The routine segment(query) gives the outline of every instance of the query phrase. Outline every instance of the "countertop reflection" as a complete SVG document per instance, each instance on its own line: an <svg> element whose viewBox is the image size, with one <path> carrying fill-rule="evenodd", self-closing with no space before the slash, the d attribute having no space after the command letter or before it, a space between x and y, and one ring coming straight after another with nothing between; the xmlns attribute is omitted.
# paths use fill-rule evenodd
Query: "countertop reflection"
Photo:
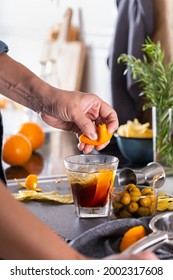
<svg viewBox="0 0 173 280"><path fill-rule="evenodd" d="M41 176L49 176L61 174L65 174L64 159L67 155L78 154L80 153L77 147L78 141L76 137L73 133L59 130L53 130L46 133L45 142L43 146L39 149L33 153L30 159L27 163L22 166L18 166L14 167L8 165L4 163L3 164L7 180L10 180L15 178L19 179L20 178L24 178L32 173Z"/></svg>

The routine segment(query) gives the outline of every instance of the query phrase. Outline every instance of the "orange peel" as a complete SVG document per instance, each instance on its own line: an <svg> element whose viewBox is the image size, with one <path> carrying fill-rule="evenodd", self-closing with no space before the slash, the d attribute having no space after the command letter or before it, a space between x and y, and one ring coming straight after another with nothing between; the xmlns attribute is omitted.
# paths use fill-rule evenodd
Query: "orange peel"
<svg viewBox="0 0 173 280"><path fill-rule="evenodd" d="M38 185L38 179L36 175L35 174L31 174L27 176L24 183L21 183L19 180L15 179L15 180L18 184L20 186L25 188L29 190L40 191L43 189L37 187Z"/></svg>
<svg viewBox="0 0 173 280"><path fill-rule="evenodd" d="M123 251L136 242L140 239L146 236L147 233L146 232L145 228L141 225L140 225L129 229L129 230L126 231L121 240L120 245L120 249L121 253Z"/></svg>
<svg viewBox="0 0 173 280"><path fill-rule="evenodd" d="M97 140L93 140L89 138L84 134L80 135L79 140L82 143L94 146L96 146L104 144L109 141L112 137L113 133L108 133L108 131L106 125L107 124L100 124L97 126L97 130L98 138Z"/></svg>

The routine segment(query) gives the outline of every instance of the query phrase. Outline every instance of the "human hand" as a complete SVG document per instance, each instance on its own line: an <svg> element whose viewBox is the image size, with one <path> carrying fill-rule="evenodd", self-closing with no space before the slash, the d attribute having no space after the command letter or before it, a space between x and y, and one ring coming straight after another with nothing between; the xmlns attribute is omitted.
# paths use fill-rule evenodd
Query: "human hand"
<svg viewBox="0 0 173 280"><path fill-rule="evenodd" d="M114 260L112 259L117 260L158 260L157 256L154 253L150 252L142 251L144 252L142 252L135 254L126 254L124 253L112 255L105 258L105 259L110 260Z"/></svg>
<svg viewBox="0 0 173 280"><path fill-rule="evenodd" d="M97 138L96 125L103 123L107 124L108 132L112 133L117 130L118 126L118 120L117 115L113 108L106 103L96 95L79 92L57 91L54 88L54 92L49 100L48 103L44 104L43 109L40 114L44 122L56 128L74 132L78 137L82 132L86 135L91 139L96 140ZM79 143L78 148L85 153L91 152L94 148L94 146L83 144L85 143ZM109 142L104 144L96 147L97 151L103 149Z"/></svg>
<svg viewBox="0 0 173 280"><path fill-rule="evenodd" d="M67 91L58 89L48 84L42 80L23 65L15 61L6 54L0 54L0 62L1 66L0 71L0 76L4 77L0 83L0 90L5 96L22 105L27 107L40 114L43 120L49 125L63 130L72 131L78 135L83 133L92 140L97 140L96 126L99 124L105 123L108 129L108 133L112 133L118 129L118 122L117 115L114 109L98 97L97 95L84 93L76 91ZM86 145L80 142L79 149L85 153L90 153L95 146ZM104 148L108 143L96 147L97 150Z"/></svg>

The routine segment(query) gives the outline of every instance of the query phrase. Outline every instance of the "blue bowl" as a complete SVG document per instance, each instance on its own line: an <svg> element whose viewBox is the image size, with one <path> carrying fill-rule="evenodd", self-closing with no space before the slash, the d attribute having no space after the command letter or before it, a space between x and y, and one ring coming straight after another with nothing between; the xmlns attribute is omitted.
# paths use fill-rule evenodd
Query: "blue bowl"
<svg viewBox="0 0 173 280"><path fill-rule="evenodd" d="M153 140L150 138L130 138L119 136L116 132L114 135L116 138L117 144L120 151L123 156L128 160L135 163L147 163L153 161Z"/></svg>

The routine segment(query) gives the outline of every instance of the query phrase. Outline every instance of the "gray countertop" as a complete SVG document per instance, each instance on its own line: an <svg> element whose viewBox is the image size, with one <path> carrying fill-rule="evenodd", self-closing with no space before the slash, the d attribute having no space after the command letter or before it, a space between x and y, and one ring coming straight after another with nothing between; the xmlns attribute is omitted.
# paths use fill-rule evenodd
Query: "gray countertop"
<svg viewBox="0 0 173 280"><path fill-rule="evenodd" d="M73 204L60 204L52 202L29 201L25 201L21 203L23 203L28 210L38 217L45 223L50 226L53 230L59 234L64 238L68 240L72 240L74 239L87 230L96 226L102 223L109 221L112 218L89 218L81 219L76 216L75 212L75 208ZM43 191L57 191L61 194L67 194L71 193L71 189L65 176L61 176L57 175L58 176L42 177L39 180L39 186L42 187ZM168 177L164 185L160 190L168 193L173 195L173 177ZM8 180L8 189L12 192L18 192L19 188L18 184L12 180ZM57 178L59 179L57 184Z"/></svg>
<svg viewBox="0 0 173 280"><path fill-rule="evenodd" d="M77 146L77 139L73 134L57 130L47 134L46 135L46 140L44 145L41 149L37 151L33 161L26 167L30 168L27 170L23 167L12 167L4 165L8 181L8 189L12 192L16 192L20 187L15 183L14 178L24 178L31 173L38 175L42 188L48 191L57 190L61 193L70 193L71 191L67 181L56 183L56 178L59 177L65 176L65 170L63 161L65 156L78 153ZM66 205L49 202L27 201L28 202L23 202L26 208L48 225L56 232L60 234L63 237L72 240L87 230L96 226L109 220L109 218L78 219L75 213L74 205ZM173 177L167 177L164 186L158 190L168 193L173 196Z"/></svg>
<svg viewBox="0 0 173 280"><path fill-rule="evenodd" d="M76 216L75 212L75 208L73 204L61 204L52 202L30 201L25 201L21 203L23 203L26 208L48 225L56 232L61 235L64 239L72 240L87 230L109 220L108 218L94 218L80 219ZM53 176L51 177L44 177L39 180L39 186L42 187L43 191L57 191L61 194L68 194L72 192L67 181L59 181L59 183L55 183L58 176ZM17 183L12 180L8 182L8 189L12 192L16 192L20 189Z"/></svg>

